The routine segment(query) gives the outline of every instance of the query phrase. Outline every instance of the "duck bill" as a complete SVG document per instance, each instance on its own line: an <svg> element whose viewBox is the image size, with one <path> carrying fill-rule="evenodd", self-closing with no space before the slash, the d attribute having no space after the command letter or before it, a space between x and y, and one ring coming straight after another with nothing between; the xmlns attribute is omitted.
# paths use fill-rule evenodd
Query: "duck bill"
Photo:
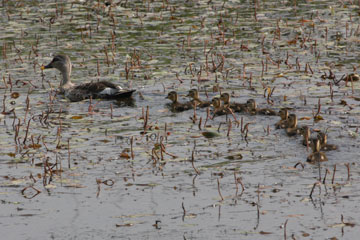
<svg viewBox="0 0 360 240"><path fill-rule="evenodd" d="M52 62L47 65L43 67L45 68L43 69L48 69L53 68Z"/></svg>

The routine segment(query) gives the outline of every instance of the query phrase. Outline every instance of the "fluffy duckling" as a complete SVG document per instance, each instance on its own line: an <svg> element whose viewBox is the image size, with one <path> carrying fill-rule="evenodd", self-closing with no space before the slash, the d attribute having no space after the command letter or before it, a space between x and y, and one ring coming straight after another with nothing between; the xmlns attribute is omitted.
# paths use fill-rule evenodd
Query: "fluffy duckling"
<svg viewBox="0 0 360 240"><path fill-rule="evenodd" d="M318 139L320 140L320 144L321 150L325 151L329 151L338 149L338 146L333 144L328 144L327 141L327 137L326 133L320 132L318 134Z"/></svg>
<svg viewBox="0 0 360 240"><path fill-rule="evenodd" d="M282 119L278 121L275 125L276 129L284 128L286 127L289 114L287 109L282 109L279 111L279 115L281 118Z"/></svg>
<svg viewBox="0 0 360 240"><path fill-rule="evenodd" d="M246 111L246 104L236 103L230 103L230 94L228 93L222 93L220 97L220 100L222 100L224 104L224 107L229 107L235 112L242 112Z"/></svg>
<svg viewBox="0 0 360 240"><path fill-rule="evenodd" d="M285 128L287 136L294 136L300 133L300 130L297 125L297 118L296 114L290 114L288 119L286 129Z"/></svg>
<svg viewBox="0 0 360 240"><path fill-rule="evenodd" d="M355 73L350 73L352 74L348 74L345 78L344 81L348 82L349 80L349 82L352 81L358 81L360 80L360 76L359 75Z"/></svg>
<svg viewBox="0 0 360 240"><path fill-rule="evenodd" d="M92 82L76 85L71 82L70 78L72 67L72 65L69 57L65 55L56 55L53 59L49 64L45 66L41 66L41 70L47 69L54 68L59 70L62 75L62 79L60 83L60 93L64 94L66 98L73 102L79 101L90 98L95 99L99 98L104 99L119 99L130 98L132 94L136 90L126 90L119 86L107 81Z"/></svg>
<svg viewBox="0 0 360 240"><path fill-rule="evenodd" d="M317 138L313 147L313 153L310 154L307 158L307 162L314 163L328 161L328 159L326 155L322 152L320 152L320 140L318 139Z"/></svg>
<svg viewBox="0 0 360 240"><path fill-rule="evenodd" d="M211 104L213 107L214 108L213 113L214 116L218 116L222 115L231 114L229 111L224 108L225 107L221 105L221 101L220 98L216 97L215 96L212 100L212 104Z"/></svg>
<svg viewBox="0 0 360 240"><path fill-rule="evenodd" d="M172 91L168 93L167 97L164 98L171 100L172 102L170 106L171 107L171 111L176 112L180 112L188 110L193 108L193 104L190 102L182 103L178 102L178 95L176 91Z"/></svg>
<svg viewBox="0 0 360 240"><path fill-rule="evenodd" d="M309 146L313 149L314 146L317 139L318 138L311 138L311 132L309 127L308 126L304 126L306 127L303 127L302 136L303 134L303 139L302 144L305 146Z"/></svg>
<svg viewBox="0 0 360 240"><path fill-rule="evenodd" d="M211 103L212 102L206 101L201 101L199 97L199 93L197 89L191 89L188 94L187 97L189 97L193 100L190 101L194 104L195 103L197 104L195 105L201 108L205 108L210 107Z"/></svg>
<svg viewBox="0 0 360 240"><path fill-rule="evenodd" d="M278 114L273 110L268 108L260 109L257 108L256 103L254 99L249 99L246 104L247 112L248 112L252 115L258 114L263 115L271 115L273 116Z"/></svg>

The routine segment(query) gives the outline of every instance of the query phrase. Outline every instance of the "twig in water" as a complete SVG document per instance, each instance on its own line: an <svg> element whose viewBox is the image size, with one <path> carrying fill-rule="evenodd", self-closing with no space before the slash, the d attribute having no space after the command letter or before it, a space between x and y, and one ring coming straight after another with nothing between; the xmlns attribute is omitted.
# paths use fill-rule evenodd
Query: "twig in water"
<svg viewBox="0 0 360 240"><path fill-rule="evenodd" d="M224 199L221 193L220 188L220 182L218 177L217 181L218 191L221 198L221 201L224 201Z"/></svg>
<svg viewBox="0 0 360 240"><path fill-rule="evenodd" d="M286 228L288 221L288 219L287 219L284 224L284 240L288 239L287 238L286 233Z"/></svg>
<svg viewBox="0 0 360 240"><path fill-rule="evenodd" d="M332 179L332 184L334 184L334 181L336 169L336 164L334 164L334 167Z"/></svg>

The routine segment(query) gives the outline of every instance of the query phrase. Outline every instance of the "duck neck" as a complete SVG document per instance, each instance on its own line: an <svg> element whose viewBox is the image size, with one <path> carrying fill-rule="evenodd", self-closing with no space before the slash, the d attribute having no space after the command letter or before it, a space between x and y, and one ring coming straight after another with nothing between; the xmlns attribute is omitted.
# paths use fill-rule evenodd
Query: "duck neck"
<svg viewBox="0 0 360 240"><path fill-rule="evenodd" d="M60 84L60 88L65 89L69 88L75 85L71 82L70 78L71 72L71 63L70 65L60 70L62 74L62 80Z"/></svg>
<svg viewBox="0 0 360 240"><path fill-rule="evenodd" d="M202 102L197 95L196 97L195 95L194 100L195 102L199 104L203 103Z"/></svg>

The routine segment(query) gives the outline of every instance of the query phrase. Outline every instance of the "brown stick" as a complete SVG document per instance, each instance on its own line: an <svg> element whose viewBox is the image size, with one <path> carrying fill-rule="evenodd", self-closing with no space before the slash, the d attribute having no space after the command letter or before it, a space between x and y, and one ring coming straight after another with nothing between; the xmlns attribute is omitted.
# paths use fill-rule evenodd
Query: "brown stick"
<svg viewBox="0 0 360 240"><path fill-rule="evenodd" d="M222 201L224 201L224 199L221 193L220 188L220 182L218 178L217 181L218 191Z"/></svg>
<svg viewBox="0 0 360 240"><path fill-rule="evenodd" d="M332 179L332 184L334 184L334 181L336 169L336 164L334 164L334 167Z"/></svg>

